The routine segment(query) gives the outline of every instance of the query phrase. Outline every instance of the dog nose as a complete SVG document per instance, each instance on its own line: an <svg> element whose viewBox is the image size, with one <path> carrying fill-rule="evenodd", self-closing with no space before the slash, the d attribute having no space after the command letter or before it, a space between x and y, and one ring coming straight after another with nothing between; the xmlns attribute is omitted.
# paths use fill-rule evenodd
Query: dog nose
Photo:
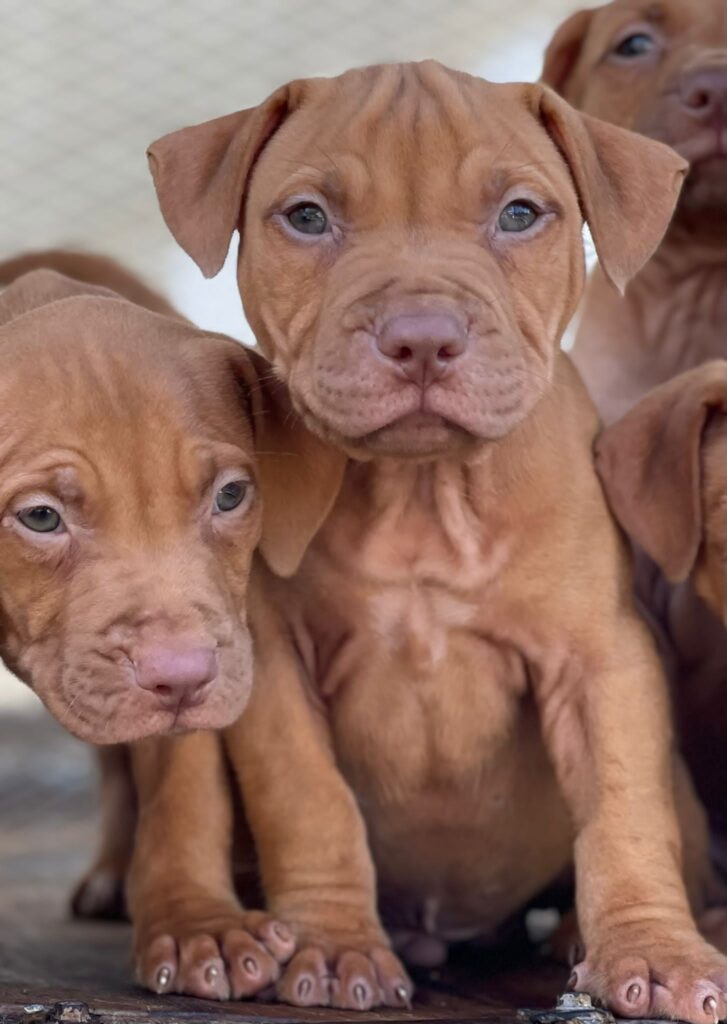
<svg viewBox="0 0 727 1024"><path fill-rule="evenodd" d="M172 709L183 706L194 706L201 703L205 696L208 686L215 680L218 670L217 657L213 647L184 647L168 645L151 645L136 653L134 660L137 682L140 687L154 694L163 708Z"/></svg>
<svg viewBox="0 0 727 1024"><path fill-rule="evenodd" d="M458 318L450 314L398 314L386 321L377 339L377 346L381 354L395 365L408 378L423 387L443 377L449 370L454 361L466 351L466 330Z"/></svg>
<svg viewBox="0 0 727 1024"><path fill-rule="evenodd" d="M724 119L727 102L727 68L704 68L691 73L682 80L680 92L682 104L693 118L703 121L708 121L720 117Z"/></svg>

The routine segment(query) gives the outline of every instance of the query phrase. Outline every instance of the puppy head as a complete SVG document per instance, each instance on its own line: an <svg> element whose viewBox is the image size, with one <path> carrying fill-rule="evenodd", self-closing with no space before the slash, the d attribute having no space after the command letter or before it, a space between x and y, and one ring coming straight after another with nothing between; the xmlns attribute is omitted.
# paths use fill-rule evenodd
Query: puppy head
<svg viewBox="0 0 727 1024"><path fill-rule="evenodd" d="M0 297L0 360L0 640L4 659L37 693L60 722L79 737L98 743L131 741L155 733L227 726L244 710L251 682L251 643L245 620L247 583L253 552L261 537L273 565L287 567L301 530L320 513L312 498L298 506L296 475L305 477L305 441L289 433L290 413L275 394L269 401L249 355L234 342L151 313L104 292L40 271L19 280ZM297 506L302 520L291 532L287 503ZM291 475L280 469L291 457L296 467ZM316 460L307 475L316 484Z"/></svg>
<svg viewBox="0 0 727 1024"><path fill-rule="evenodd" d="M679 217L710 210L719 215L722 235L727 204L727 44L726 6L723 0L617 0L604 6L576 13L560 27L547 49L542 79L581 110L670 144L690 162L691 170L680 204ZM709 227L713 219L704 217L699 221Z"/></svg>
<svg viewBox="0 0 727 1024"><path fill-rule="evenodd" d="M582 222L585 213L607 272L620 287L649 257L666 228L680 183L684 163L664 147L580 115L543 86L496 85L428 63L357 69L334 79L296 82L278 91L260 107L166 136L150 148L150 161L163 214L176 238L209 277L221 267L234 228L241 229L239 280L245 308L259 342L290 389L293 403L311 428L355 456L389 455L421 458L464 451L507 434L525 418L549 384L559 339L578 302L583 280Z"/></svg>
<svg viewBox="0 0 727 1024"><path fill-rule="evenodd" d="M713 361L673 379L649 394L617 423L604 430L596 444L596 464L614 514L631 537L653 558L669 579L675 582L691 578L698 592L717 614L725 618L725 584L727 515L727 361Z"/></svg>

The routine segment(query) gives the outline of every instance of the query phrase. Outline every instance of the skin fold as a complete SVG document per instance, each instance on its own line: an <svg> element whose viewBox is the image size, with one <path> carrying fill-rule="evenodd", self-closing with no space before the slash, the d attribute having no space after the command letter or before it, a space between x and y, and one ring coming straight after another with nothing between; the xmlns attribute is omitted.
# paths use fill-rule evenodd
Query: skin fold
<svg viewBox="0 0 727 1024"><path fill-rule="evenodd" d="M597 268L590 279L572 356L607 424L619 418L650 390L704 363L727 356L727 10L722 0L620 0L574 15L559 28L546 53L542 79L585 112L670 144L690 162L690 170L670 227L653 257L630 283L622 299L610 289L602 268ZM653 622L674 688L680 738L699 794L705 803L717 843L727 845L727 759L723 756L727 737L727 640L718 608L725 593L710 601L704 576L677 582L648 548L637 553L637 591ZM727 446L717 439L712 460L727 462ZM686 400L689 377L682 378Z"/></svg>
<svg viewBox="0 0 727 1024"><path fill-rule="evenodd" d="M163 214L172 232L208 276L220 269L233 231L240 228L239 284L248 320L303 421L337 453L340 472L322 481L335 500L324 524L299 550L255 565L249 611L256 649L256 682L248 709L224 737L256 848L268 909L291 926L299 948L275 982L279 997L294 1004L360 1008L407 1003L411 987L400 958L436 963L453 939L492 935L524 902L574 862L585 952L570 981L626 1017L671 1016L702 1023L724 1012L725 959L696 932L681 871L686 870L695 907L703 897L707 855L683 848L676 812L668 692L653 642L632 601L629 559L592 464L598 417L559 340L581 297L585 277L581 222L586 215L606 274L622 289L662 241L686 165L667 147L578 114L543 85L493 85L428 63L360 69L334 79L291 82L258 107L167 136L151 146L150 161ZM177 820L204 804L209 816L195 835L157 817L156 856L135 858L129 895L147 984L156 988L161 964L179 990L190 971L223 970L230 919L223 875L232 840L227 796L194 791L175 789ZM193 865L205 862L217 880L205 897ZM325 226L317 235L295 226L311 219ZM167 959L154 958L153 942L164 941Z"/></svg>

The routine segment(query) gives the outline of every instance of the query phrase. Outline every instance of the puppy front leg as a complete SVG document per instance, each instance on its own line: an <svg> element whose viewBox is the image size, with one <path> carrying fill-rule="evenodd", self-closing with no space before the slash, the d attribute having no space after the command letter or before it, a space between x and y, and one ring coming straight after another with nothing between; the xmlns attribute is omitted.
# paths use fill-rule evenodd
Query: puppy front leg
<svg viewBox="0 0 727 1024"><path fill-rule="evenodd" d="M256 630L256 680L248 710L226 735L229 753L239 778L247 819L254 837L268 909L292 927L299 948L278 982L278 997L295 1005L327 1005L363 1011L379 1004L402 1007L410 1002L411 984L404 969L392 952L378 917L374 866L369 851L364 823L353 794L337 766L325 712L306 689L296 657L285 634L269 622Z"/></svg>
<svg viewBox="0 0 727 1024"><path fill-rule="evenodd" d="M147 740L130 748L138 795L139 817L127 897L134 927L137 970L140 981L158 994L176 992L216 999L247 998L272 985L280 974L280 965L290 958L295 946L289 929L261 912L243 910L235 895L232 874L232 807L229 781L219 738L209 732Z"/></svg>
<svg viewBox="0 0 727 1024"><path fill-rule="evenodd" d="M601 635L619 636L618 650L601 651L586 661L543 675L537 682L545 737L575 823L576 902L586 958L574 967L571 984L604 1001L618 1015L629 1017L673 1017L699 1024L712 1024L726 1012L723 991L727 982L727 961L697 933L682 877L682 852L674 800L670 719L666 683L644 626L630 618Z"/></svg>

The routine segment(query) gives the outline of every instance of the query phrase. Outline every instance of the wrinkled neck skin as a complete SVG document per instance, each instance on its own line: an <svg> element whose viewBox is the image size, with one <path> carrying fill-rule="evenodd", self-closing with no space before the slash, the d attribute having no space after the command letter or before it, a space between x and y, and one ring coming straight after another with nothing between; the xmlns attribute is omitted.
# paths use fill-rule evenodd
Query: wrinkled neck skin
<svg viewBox="0 0 727 1024"><path fill-rule="evenodd" d="M455 458L448 454L424 462L376 456L368 461L349 460L342 490L318 542L333 553L336 562L354 564L370 582L388 583L406 579L438 584L459 592L489 584L504 567L520 536L527 545L546 519L558 519L559 509L577 500L578 481L571 472L575 464L590 465L590 446L597 427L597 416L582 390L568 358L562 355L556 362L553 383L521 424L505 437L478 445L467 457ZM563 431L564 418L571 429ZM553 480L560 481L554 494Z"/></svg>
<svg viewBox="0 0 727 1024"><path fill-rule="evenodd" d="M707 360L727 357L727 230L723 216L715 213L712 230L698 234L685 218L674 223L653 258L631 282L622 298L597 267L590 280L572 358L580 371L605 422L611 422L620 417L651 388Z"/></svg>

